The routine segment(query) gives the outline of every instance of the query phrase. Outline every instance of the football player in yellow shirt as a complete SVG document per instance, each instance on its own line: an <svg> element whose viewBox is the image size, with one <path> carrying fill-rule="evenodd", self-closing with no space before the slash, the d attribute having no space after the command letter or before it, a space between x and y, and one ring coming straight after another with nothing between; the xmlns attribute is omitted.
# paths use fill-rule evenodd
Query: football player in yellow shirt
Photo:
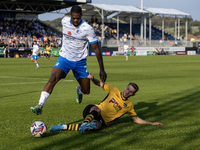
<svg viewBox="0 0 200 150"><path fill-rule="evenodd" d="M90 73L88 77L88 78L92 80L94 84L102 88L108 94L106 97L100 104L96 105L87 105L83 112L84 122L81 124L60 124L56 126L51 126L50 131L72 130L83 132L86 130L93 130L91 129L97 130L104 126L107 126L115 120L119 118L125 114L127 114L132 117L133 121L138 124L162 125L164 124L157 122L152 122L146 121L137 116L136 111L135 113L134 107L131 101L128 100L128 98L135 95L135 94L139 89L140 88L136 84L131 82L125 88L124 92L120 92L119 89L111 85L102 82L97 79Z"/></svg>
<svg viewBox="0 0 200 150"><path fill-rule="evenodd" d="M50 59L51 47L49 43L46 45L46 55L47 61L50 61Z"/></svg>

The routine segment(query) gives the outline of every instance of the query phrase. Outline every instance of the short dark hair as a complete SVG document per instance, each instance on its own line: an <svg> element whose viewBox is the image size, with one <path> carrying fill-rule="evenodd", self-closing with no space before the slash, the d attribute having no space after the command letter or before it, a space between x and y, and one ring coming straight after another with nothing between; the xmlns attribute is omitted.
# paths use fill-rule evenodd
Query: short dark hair
<svg viewBox="0 0 200 150"><path fill-rule="evenodd" d="M138 85L135 83L131 82L127 85L132 85L130 86L134 87L135 91L134 93L136 93L139 89Z"/></svg>
<svg viewBox="0 0 200 150"><path fill-rule="evenodd" d="M76 5L72 7L70 13L78 13L82 15L82 10L80 6Z"/></svg>

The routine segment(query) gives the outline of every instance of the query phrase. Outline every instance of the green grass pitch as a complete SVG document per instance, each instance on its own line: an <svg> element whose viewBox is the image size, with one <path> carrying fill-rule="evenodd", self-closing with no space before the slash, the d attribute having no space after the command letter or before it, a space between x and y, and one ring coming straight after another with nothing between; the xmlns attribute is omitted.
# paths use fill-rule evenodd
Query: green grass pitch
<svg viewBox="0 0 200 150"><path fill-rule="evenodd" d="M52 133L48 131L45 137L41 138L34 138L30 132L30 127L33 122L38 120L43 121L48 127L62 123L80 123L83 121L82 112L86 105L91 104L98 104L107 95L104 91L91 83L91 94L85 95L81 104L76 104L76 87L78 84L71 71L66 78L62 80L56 85L52 94L43 107L43 114L38 116L30 112L30 107L37 104L42 90L50 76L52 68L58 58L51 58L50 63L44 58L39 58L40 68L36 69L36 65L27 58L0 58L0 116L0 150L78 150L108 150L172 150L196 150L200 149L200 55L188 56L131 56L127 62L124 56L108 57L103 57L106 72L108 77L106 82L117 87L122 91L129 82L134 82L138 84L140 89L136 95L131 98L138 116L146 120L154 122L155 121L162 122L164 126L156 126L135 124L129 116L125 115L110 126L99 131L95 132L86 132L82 134L78 132L74 131L56 132ZM93 73L99 80L99 69L96 57L88 57L87 63L89 72Z"/></svg>

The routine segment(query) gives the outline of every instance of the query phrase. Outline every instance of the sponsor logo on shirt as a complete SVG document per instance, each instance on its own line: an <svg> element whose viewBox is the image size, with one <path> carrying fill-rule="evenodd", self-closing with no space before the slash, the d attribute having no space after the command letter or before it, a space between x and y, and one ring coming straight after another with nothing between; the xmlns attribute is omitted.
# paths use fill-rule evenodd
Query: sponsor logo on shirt
<svg viewBox="0 0 200 150"><path fill-rule="evenodd" d="M127 107L127 104L125 103L122 105L125 107Z"/></svg>
<svg viewBox="0 0 200 150"><path fill-rule="evenodd" d="M71 30L70 32L69 30L68 35L72 35Z"/></svg>
<svg viewBox="0 0 200 150"><path fill-rule="evenodd" d="M113 103L113 106L117 112L121 110L122 108L116 101L113 97L109 102L109 103Z"/></svg>
<svg viewBox="0 0 200 150"><path fill-rule="evenodd" d="M76 33L80 33L80 30L77 30Z"/></svg>

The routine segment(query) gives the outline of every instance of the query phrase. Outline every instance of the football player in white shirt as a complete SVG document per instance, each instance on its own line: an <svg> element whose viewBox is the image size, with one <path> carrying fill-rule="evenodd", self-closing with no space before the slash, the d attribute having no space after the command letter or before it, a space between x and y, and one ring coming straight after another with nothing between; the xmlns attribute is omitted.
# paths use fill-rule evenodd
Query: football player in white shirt
<svg viewBox="0 0 200 150"><path fill-rule="evenodd" d="M36 68L39 68L39 64L37 60L38 57L39 47L37 44L37 41L34 41L33 48L31 51L32 51L31 61L35 62L36 64Z"/></svg>
<svg viewBox="0 0 200 150"><path fill-rule="evenodd" d="M104 69L103 60L100 50L97 37L92 27L82 19L81 20L82 14L82 10L80 6L72 6L70 13L71 17L67 17L67 16L62 19L63 31L63 39L62 46L60 51L58 60L54 66L49 80L45 86L41 94L38 105L30 108L30 110L38 115L42 114L42 108L44 104L52 92L54 87L59 80L66 77L66 76L71 69L74 75L80 86L76 87L77 93L77 97L76 99L77 103L81 103L83 94L90 94L90 80L88 77L89 73L87 69L86 59L88 54L88 42L91 44L94 50L99 64L100 70L100 77L103 82L106 82L107 75Z"/></svg>
<svg viewBox="0 0 200 150"><path fill-rule="evenodd" d="M126 62L128 59L128 53L129 47L125 41L124 46L124 55L126 58Z"/></svg>

